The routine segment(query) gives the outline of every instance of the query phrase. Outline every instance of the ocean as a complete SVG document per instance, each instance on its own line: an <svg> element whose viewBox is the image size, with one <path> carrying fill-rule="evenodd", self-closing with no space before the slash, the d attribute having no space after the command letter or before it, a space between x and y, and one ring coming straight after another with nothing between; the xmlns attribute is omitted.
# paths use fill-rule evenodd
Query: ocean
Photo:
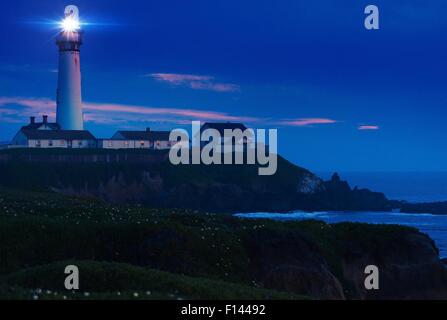
<svg viewBox="0 0 447 320"><path fill-rule="evenodd" d="M373 191L382 192L390 199L395 200L404 200L410 202L424 202L447 201L447 172L339 172L341 179L348 181L351 187L367 188ZM393 213L387 212L319 212L313 213L296 212L287 214L261 213L242 214L237 216L248 218L266 218L284 221L291 220L316 219L324 221L328 223L349 222L355 222L377 224L397 224L414 227L427 234L433 239L440 250L440 257L447 258L447 211L445 215L419 214ZM316 174L326 180L330 179L332 173L322 172Z"/></svg>
<svg viewBox="0 0 447 320"><path fill-rule="evenodd" d="M282 221L313 219L321 220L328 223L351 222L355 222L375 224L398 224L417 228L422 232L428 234L435 242L440 251L440 256L447 259L447 215L417 214L412 214L388 212L317 212L313 213L299 212L292 213L254 213L236 214L236 216L243 218L261 218Z"/></svg>

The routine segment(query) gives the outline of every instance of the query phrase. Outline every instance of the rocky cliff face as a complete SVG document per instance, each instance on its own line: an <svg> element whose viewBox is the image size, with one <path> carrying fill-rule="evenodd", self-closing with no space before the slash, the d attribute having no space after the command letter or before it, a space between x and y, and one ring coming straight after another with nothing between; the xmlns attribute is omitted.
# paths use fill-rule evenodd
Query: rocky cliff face
<svg viewBox="0 0 447 320"><path fill-rule="evenodd" d="M396 206L395 202L388 200L383 193L377 192L373 192L367 189L360 189L356 187L352 189L347 181L343 181L336 172L331 179L331 180L323 182L319 191L312 196L312 201L313 203L309 209L312 210L328 210L346 211L350 210L363 211L386 211L391 209Z"/></svg>
<svg viewBox="0 0 447 320"><path fill-rule="evenodd" d="M245 245L250 257L250 264L253 274L257 281L267 288L277 289L276 290L293 292L299 294L306 295L320 299L346 299L342 285L339 280L335 277L323 256L316 245L302 234L294 232L273 233L260 230L246 239Z"/></svg>
<svg viewBox="0 0 447 320"><path fill-rule="evenodd" d="M277 174L273 176L258 176L256 166L205 166L201 165L173 166L166 162L154 164L140 163L72 163L68 166L63 163L51 163L41 162L37 163L23 162L0 163L0 184L7 187L48 189L70 195L93 196L111 203L124 204L141 204L149 206L187 208L220 212L231 212L270 211L279 212L295 210L387 210L392 207L383 194L375 193L365 189L351 189L347 182L343 181L336 174L331 181L324 181L305 169L298 167L279 157Z"/></svg>
<svg viewBox="0 0 447 320"><path fill-rule="evenodd" d="M333 227L323 226L328 234L332 233L335 246L331 246L332 253L325 252L310 238L298 232L286 231L280 234L275 232L259 232L251 236L246 245L251 258L251 266L258 281L268 288L289 291L300 294L307 294L320 299L447 299L447 268L439 258L437 249L430 237L410 229L399 229L393 230L387 227L361 226L354 224L343 224ZM376 265L379 270L379 290L367 290L364 285L365 277L365 267L369 265Z"/></svg>
<svg viewBox="0 0 447 320"><path fill-rule="evenodd" d="M343 274L350 296L361 299L447 299L447 269L443 262L439 260L438 251L431 239L426 235L415 232L404 232L399 234L399 238L396 237L392 243L381 243L377 246L370 247L366 250L355 246L351 247L347 246L343 256ZM368 263L378 266L380 273L380 290L366 290L362 282L365 277L364 268Z"/></svg>
<svg viewBox="0 0 447 320"><path fill-rule="evenodd" d="M319 192L321 192L325 190L324 181L319 178L313 174L311 173L306 173L299 179L297 179L297 183L296 192L300 194L315 194Z"/></svg>

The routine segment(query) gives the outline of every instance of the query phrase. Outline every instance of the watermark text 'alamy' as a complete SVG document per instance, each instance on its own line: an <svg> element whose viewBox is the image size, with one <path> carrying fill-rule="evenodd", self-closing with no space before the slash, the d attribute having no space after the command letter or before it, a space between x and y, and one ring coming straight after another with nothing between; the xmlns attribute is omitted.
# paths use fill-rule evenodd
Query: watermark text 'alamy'
<svg viewBox="0 0 447 320"><path fill-rule="evenodd" d="M266 129L246 129L243 131L240 129L223 129L223 135L217 130L212 128L208 128L204 130L199 121L192 121L192 135L191 140L188 132L183 129L175 129L170 132L170 141L176 141L175 145L171 147L169 155L170 162L175 165L199 164L212 165L234 165L246 164L259 164L258 175L272 175L276 173L277 167L277 129L268 129L268 144L266 140Z"/></svg>

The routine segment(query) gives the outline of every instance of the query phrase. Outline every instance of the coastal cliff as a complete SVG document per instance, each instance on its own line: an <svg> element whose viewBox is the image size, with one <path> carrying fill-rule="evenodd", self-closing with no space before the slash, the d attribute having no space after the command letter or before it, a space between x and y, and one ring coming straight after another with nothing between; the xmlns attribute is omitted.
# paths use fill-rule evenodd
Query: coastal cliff
<svg viewBox="0 0 447 320"><path fill-rule="evenodd" d="M194 165L173 166L160 154L146 154L139 152L108 154L91 154L87 151L56 151L54 157L39 150L15 151L15 153L7 154L10 159L0 162L0 186L32 190L51 190L65 194L95 197L115 204L139 204L155 207L185 208L218 212L242 212L265 211L283 212L294 210L306 210L310 211L325 210L391 210L396 204L386 198L383 194L357 188L351 189L347 182L343 181L335 174L330 181L324 181L309 171L293 164L279 156L277 173L272 176L259 176L256 165L218 166Z"/></svg>
<svg viewBox="0 0 447 320"><path fill-rule="evenodd" d="M256 166L172 166L168 161L139 161L139 154L129 163L125 154L95 157L69 154L70 162L64 153L60 158L22 158L0 162L0 298L41 299L60 298L42 292L63 292L73 299L86 299L82 293L67 293L63 287L63 266L70 264L79 265L84 280L82 290L89 292L90 298L134 298L136 292L139 297L154 299L220 299L447 299L447 270L433 241L415 229L397 226L344 223L331 225L318 221L284 222L239 219L230 214L235 211L344 210L390 210L404 203L388 200L383 194L351 187L336 174L326 182L310 172L279 157L277 174L273 176L258 176ZM380 271L380 290L366 290L364 286L366 265L376 265Z"/></svg>
<svg viewBox="0 0 447 320"><path fill-rule="evenodd" d="M182 209L151 209L140 206L127 206L111 205L97 200L65 196L53 193L40 193L1 189L0 204L0 298L47 299L61 299L63 294L74 299L101 298L134 298L133 293L144 299L168 298L226 299L418 299L422 298L447 299L447 270L438 255L438 250L431 239L415 229L397 226L344 223L331 225L318 221L280 222L236 218L231 215L189 211ZM81 273L81 292L72 294L64 289L64 267L69 264L77 265ZM378 266L380 273L380 290L369 290L364 289L365 267L371 264Z"/></svg>

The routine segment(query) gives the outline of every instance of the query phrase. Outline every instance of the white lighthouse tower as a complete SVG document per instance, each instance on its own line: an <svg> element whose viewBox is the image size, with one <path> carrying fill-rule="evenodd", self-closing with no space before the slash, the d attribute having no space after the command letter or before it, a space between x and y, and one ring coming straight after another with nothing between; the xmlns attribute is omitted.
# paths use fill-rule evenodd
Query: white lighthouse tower
<svg viewBox="0 0 447 320"><path fill-rule="evenodd" d="M62 30L58 36L56 42L59 49L59 64L58 77L57 100L57 111L56 120L62 130L83 130L83 116L82 109L81 86L80 55L80 48L82 44L82 31L80 30L79 11L76 6L70 5L65 8L65 18L62 23Z"/></svg>

